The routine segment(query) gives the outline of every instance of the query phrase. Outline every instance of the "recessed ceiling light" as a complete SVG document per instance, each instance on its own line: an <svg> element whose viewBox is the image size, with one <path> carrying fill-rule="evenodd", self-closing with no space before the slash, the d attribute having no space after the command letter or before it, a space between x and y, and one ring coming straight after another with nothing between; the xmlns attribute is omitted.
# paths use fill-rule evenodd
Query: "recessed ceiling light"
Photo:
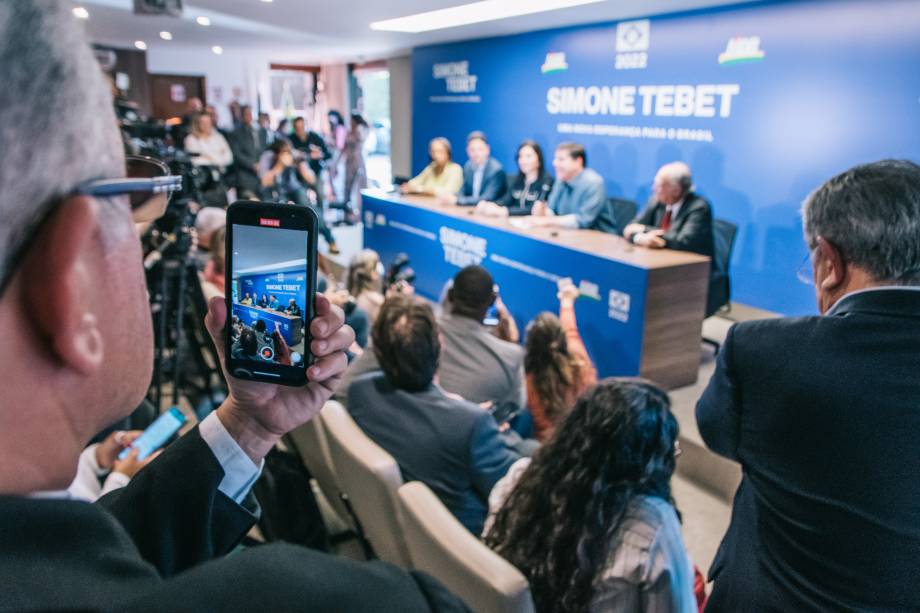
<svg viewBox="0 0 920 613"><path fill-rule="evenodd" d="M147 45L144 41L138 40L139 41L135 41L134 45L137 49L141 50L145 50L147 49Z"/></svg>
<svg viewBox="0 0 920 613"><path fill-rule="evenodd" d="M219 55L223 53L223 48L220 46L216 45L211 47L211 49L213 53Z"/></svg>
<svg viewBox="0 0 920 613"><path fill-rule="evenodd" d="M173 37L171 33L167 31L161 31L159 34L160 38L164 40L168 41L172 40Z"/></svg>
<svg viewBox="0 0 920 613"><path fill-rule="evenodd" d="M605 0L484 0L458 6L419 13L403 17L370 23L370 29L415 33L442 29L514 17L559 9L600 2Z"/></svg>
<svg viewBox="0 0 920 613"><path fill-rule="evenodd" d="M84 20L89 18L89 13L86 8L80 6L72 8L72 12L75 17L79 19L84 19Z"/></svg>
<svg viewBox="0 0 920 613"><path fill-rule="evenodd" d="M271 3L274 1L272 0L260 0L264 3Z"/></svg>
<svg viewBox="0 0 920 613"><path fill-rule="evenodd" d="M199 25L204 26L209 26L211 25L211 21L208 17L204 16L197 16L196 21Z"/></svg>

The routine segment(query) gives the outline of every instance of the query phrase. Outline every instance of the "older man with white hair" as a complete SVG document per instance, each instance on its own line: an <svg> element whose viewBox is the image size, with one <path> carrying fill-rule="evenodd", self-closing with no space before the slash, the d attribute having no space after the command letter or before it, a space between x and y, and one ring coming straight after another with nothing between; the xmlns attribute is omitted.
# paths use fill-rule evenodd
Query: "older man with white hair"
<svg viewBox="0 0 920 613"><path fill-rule="evenodd" d="M712 211L708 201L692 191L693 185L690 168L684 162L672 162L661 167L655 177L653 185L653 197L644 211L624 229L623 235L635 244L651 248L664 248L688 251L712 257L713 251Z"/></svg>
<svg viewBox="0 0 920 613"><path fill-rule="evenodd" d="M318 295L310 328L314 357L306 387L293 388L227 379L230 388L227 400L197 427L170 446L124 488L91 504L35 493L65 488L73 478L81 450L93 435L135 408L149 384L153 360L152 329L139 243L133 227L147 195L175 181L167 177L125 179L126 166L106 83L67 4L54 0L21 0L0 3L0 252L0 370L5 378L0 403L0 610L292 610L407 611L464 610L463 605L428 578L379 563L360 564L289 546L263 546L225 558L255 521L249 492L266 454L285 433L315 417L339 381L346 364L344 350L355 338L340 310ZM207 325L220 352L227 313L222 299L211 301Z"/></svg>

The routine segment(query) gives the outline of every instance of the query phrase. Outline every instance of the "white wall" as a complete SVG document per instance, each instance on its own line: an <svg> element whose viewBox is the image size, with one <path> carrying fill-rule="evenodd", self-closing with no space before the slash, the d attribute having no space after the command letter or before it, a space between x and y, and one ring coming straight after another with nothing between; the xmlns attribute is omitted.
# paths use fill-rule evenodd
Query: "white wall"
<svg viewBox="0 0 920 613"><path fill-rule="evenodd" d="M412 168L412 73L411 60L409 56L388 59L387 64L390 76L391 149L392 175L397 176L411 176Z"/></svg>

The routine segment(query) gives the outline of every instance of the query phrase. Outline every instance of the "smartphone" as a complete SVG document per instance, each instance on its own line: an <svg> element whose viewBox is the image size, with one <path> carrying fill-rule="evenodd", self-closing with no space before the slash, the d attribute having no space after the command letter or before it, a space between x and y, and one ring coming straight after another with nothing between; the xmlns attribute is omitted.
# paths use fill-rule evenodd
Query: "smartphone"
<svg viewBox="0 0 920 613"><path fill-rule="evenodd" d="M227 371L236 378L302 387L307 382L306 371L311 363L309 325L313 318L316 284L318 218L311 208L289 204L238 201L227 208L225 293L228 313L224 336Z"/></svg>
<svg viewBox="0 0 920 613"><path fill-rule="evenodd" d="M497 309L494 304L490 306L482 323L487 326L493 327L499 325L499 317Z"/></svg>
<svg viewBox="0 0 920 613"><path fill-rule="evenodd" d="M515 402L505 402L489 408L490 412L498 425L500 426L514 419L522 410Z"/></svg>
<svg viewBox="0 0 920 613"><path fill-rule="evenodd" d="M121 452L118 457L121 460L125 459L133 449L138 449L138 460L143 460L165 444L168 440L174 436L186 421L185 415L178 408L174 407L162 414L128 447Z"/></svg>

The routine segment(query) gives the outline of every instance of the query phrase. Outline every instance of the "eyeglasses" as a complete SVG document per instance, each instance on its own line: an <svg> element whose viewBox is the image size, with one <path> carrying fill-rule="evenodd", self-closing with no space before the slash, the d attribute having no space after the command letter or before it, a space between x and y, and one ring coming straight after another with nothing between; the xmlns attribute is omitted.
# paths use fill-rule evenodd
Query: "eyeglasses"
<svg viewBox="0 0 920 613"><path fill-rule="evenodd" d="M126 178L93 180L79 185L74 193L103 198L128 195L133 219L136 223L153 221L163 215L173 193L180 190L182 186L182 176L171 175L168 166L162 162L151 157L131 155L126 157Z"/></svg>
<svg viewBox="0 0 920 613"><path fill-rule="evenodd" d="M812 251L809 251L805 256L803 260L796 270L796 278L802 283L809 286L814 286L814 274L812 262Z"/></svg>
<svg viewBox="0 0 920 613"><path fill-rule="evenodd" d="M97 198L115 198L121 196L128 196L132 218L136 224L152 221L162 216L173 193L182 189L182 177L170 174L169 167L161 161L146 156L127 155L125 178L90 180L79 185L64 197L79 195L85 195ZM14 270L30 244L33 235L55 208L47 202L41 207L47 210L41 222L30 228L26 228L22 239L11 250L7 265L0 280L0 297L3 294Z"/></svg>

